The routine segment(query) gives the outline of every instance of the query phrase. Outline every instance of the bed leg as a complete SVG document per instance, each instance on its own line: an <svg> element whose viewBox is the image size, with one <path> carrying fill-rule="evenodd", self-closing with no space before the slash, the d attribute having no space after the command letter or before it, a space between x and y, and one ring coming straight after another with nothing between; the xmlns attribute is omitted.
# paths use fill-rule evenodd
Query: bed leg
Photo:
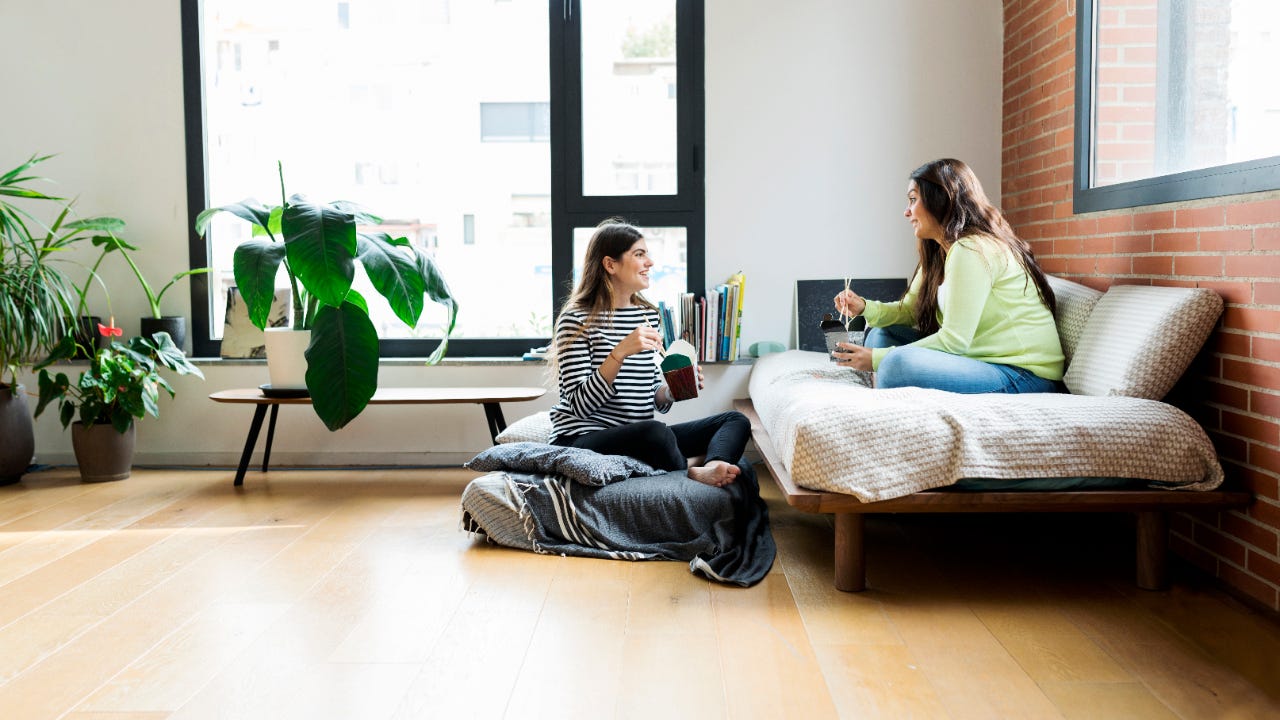
<svg viewBox="0 0 1280 720"><path fill-rule="evenodd" d="M1136 546L1136 564L1137 574L1136 583L1140 588L1148 590L1160 590L1165 588L1167 584L1168 520L1167 511L1137 511Z"/></svg>
<svg viewBox="0 0 1280 720"><path fill-rule="evenodd" d="M836 513L835 518L835 587L839 590L847 592L860 592L866 589L864 531L864 515L857 513Z"/></svg>

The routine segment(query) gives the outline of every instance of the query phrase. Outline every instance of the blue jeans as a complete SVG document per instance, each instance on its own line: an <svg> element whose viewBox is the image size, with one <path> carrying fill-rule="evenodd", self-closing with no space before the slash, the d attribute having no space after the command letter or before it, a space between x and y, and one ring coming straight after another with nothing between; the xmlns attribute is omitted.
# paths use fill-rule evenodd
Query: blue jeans
<svg viewBox="0 0 1280 720"><path fill-rule="evenodd" d="M1021 367L991 363L930 349L902 346L919 339L922 335L914 328L899 325L882 328L869 328L865 340L865 346L869 348L896 347L882 359L876 374L876 388L921 387L960 393L1017 393L1060 392L1059 383L1041 378Z"/></svg>

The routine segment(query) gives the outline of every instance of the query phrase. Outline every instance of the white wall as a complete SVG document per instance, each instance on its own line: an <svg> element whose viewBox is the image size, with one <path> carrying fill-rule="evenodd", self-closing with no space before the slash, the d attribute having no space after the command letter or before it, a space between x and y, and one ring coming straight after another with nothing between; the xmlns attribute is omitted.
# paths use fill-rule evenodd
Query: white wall
<svg viewBox="0 0 1280 720"><path fill-rule="evenodd" d="M739 269L748 275L743 341L773 340L788 343L793 335L792 295L795 279L905 276L914 265L914 241L901 216L908 172L932 158L955 155L970 163L994 198L1000 186L1002 21L1001 0L790 0L706 0L707 282L713 285ZM33 153L60 153L40 169L78 199L81 213L118 215L128 222L131 238L148 249L137 258L153 284L188 266L179 5L172 0L0 0L0 63L8 106L0 136L0 168L9 169ZM453 464L488 445L488 434L478 406L438 406L430 408L373 407L342 432L332 434L301 408L284 408L273 454L280 462ZM162 402L161 418L140 423L137 463L232 464L239 456L250 415L247 406L217 405L206 398L215 390L265 383L265 366L205 364L206 382L179 380L177 400ZM541 365L458 363L432 369L396 361L381 369L382 385L544 385ZM708 367L709 391L667 418L676 421L727 409L732 398L745 395L748 366ZM37 457L48 463L70 462L70 439L50 413L37 420ZM130 276L109 277L117 322L132 333L145 305ZM183 288L165 297L165 312L190 314L190 300ZM505 408L508 420L551 406L549 398Z"/></svg>

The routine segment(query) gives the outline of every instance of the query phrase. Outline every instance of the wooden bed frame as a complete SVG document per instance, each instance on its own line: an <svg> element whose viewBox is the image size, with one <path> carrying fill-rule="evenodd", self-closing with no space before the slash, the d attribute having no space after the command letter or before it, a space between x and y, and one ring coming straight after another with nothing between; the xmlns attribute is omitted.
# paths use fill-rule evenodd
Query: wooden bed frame
<svg viewBox="0 0 1280 720"><path fill-rule="evenodd" d="M1186 492L1162 490L977 492L927 491L889 500L865 503L848 494L813 491L798 486L782 463L780 455L762 424L750 398L734 400L734 407L749 418L754 442L789 505L803 512L834 514L835 534L835 587L848 593L866 589L864 531L864 515L883 513L1042 512L1133 512L1136 516L1136 584L1143 589L1163 589L1167 583L1168 515L1169 510L1189 510L1239 508L1253 501L1251 493L1230 491Z"/></svg>

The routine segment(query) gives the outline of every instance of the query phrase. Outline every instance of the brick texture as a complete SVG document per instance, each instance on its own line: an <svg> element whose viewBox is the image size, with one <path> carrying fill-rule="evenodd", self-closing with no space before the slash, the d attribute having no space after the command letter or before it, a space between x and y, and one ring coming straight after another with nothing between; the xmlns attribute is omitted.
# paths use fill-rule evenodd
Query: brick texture
<svg viewBox="0 0 1280 720"><path fill-rule="evenodd" d="M1179 404L1205 427L1222 457L1230 488L1248 489L1258 496L1254 506L1242 513L1224 513L1207 521L1178 519L1171 548L1240 592L1280 612L1280 190L1079 215L1072 208L1074 166L1075 2L1038 0L1004 0L1003 146L1000 203L1018 233L1029 241L1045 270L1102 290L1119 283L1207 287L1222 295L1226 304L1223 321L1180 386ZM1148 47L1155 21L1155 0L1116 0L1109 24L1125 24L1100 41L1099 98L1121 106L1098 120L1099 172L1123 179L1131 172L1144 170L1153 143L1151 106L1155 56Z"/></svg>

